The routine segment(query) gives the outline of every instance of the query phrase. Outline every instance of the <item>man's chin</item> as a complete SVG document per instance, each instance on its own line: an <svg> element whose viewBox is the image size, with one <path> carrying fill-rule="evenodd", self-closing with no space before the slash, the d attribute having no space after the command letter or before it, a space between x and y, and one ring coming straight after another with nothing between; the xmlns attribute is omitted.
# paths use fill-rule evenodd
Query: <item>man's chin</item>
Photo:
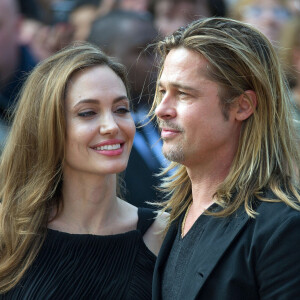
<svg viewBox="0 0 300 300"><path fill-rule="evenodd" d="M182 150L181 152L181 149L167 149L163 148L163 154L166 158L166 159L170 161L175 162L181 163L184 159L184 155Z"/></svg>

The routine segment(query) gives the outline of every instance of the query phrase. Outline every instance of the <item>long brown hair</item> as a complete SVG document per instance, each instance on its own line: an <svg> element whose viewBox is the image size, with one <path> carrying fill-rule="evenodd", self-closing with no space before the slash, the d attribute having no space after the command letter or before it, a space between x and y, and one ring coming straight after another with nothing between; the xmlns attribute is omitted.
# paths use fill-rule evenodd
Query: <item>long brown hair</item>
<svg viewBox="0 0 300 300"><path fill-rule="evenodd" d="M0 197L2 201L0 225L0 293L6 292L17 284L35 258L45 238L50 209L61 201L62 166L64 161L65 141L65 130L64 101L68 83L72 75L77 71L97 65L107 65L123 80L128 93L128 86L124 67L107 56L98 48L87 43L82 43L69 46L39 64L28 78L22 90L20 99L15 112L12 128L1 158L0 167Z"/></svg>
<svg viewBox="0 0 300 300"><path fill-rule="evenodd" d="M216 200L223 208L220 212L213 214L222 217L230 215L243 205L249 216L254 217L255 211L252 206L254 197L264 201L282 201L294 208L300 210L299 204L300 198L297 188L299 187L299 164L300 160L298 139L292 119L290 93L277 56L273 47L266 37L253 27L238 21L224 18L208 18L195 21L166 38L158 44L158 51L161 58L160 69L161 74L165 58L172 49L182 47L194 51L208 60L210 67L210 77L221 86L220 103L225 111L235 100L239 96L247 90L255 90L258 105L253 115L243 122L238 149L228 175L218 188L215 194ZM163 204L163 210L171 210L170 222L174 221L187 207L192 199L191 182L184 165L173 162L161 175L166 175L170 169L175 168L175 173L171 176L163 178L161 190L166 193L166 200ZM267 199L262 192L265 187L271 189L277 199ZM155 108L161 101L157 86L154 102L150 113L154 113ZM294 197L290 198L287 191L291 192Z"/></svg>

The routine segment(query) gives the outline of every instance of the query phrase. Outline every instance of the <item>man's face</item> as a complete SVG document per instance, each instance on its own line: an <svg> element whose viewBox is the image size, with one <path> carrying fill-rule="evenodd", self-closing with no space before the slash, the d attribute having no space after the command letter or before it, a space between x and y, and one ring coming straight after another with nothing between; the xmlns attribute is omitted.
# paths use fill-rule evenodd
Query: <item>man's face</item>
<svg viewBox="0 0 300 300"><path fill-rule="evenodd" d="M231 108L228 112L228 118L226 119L220 105L219 90L219 85L209 79L208 74L209 65L206 59L197 53L184 48L178 48L170 51L166 58L161 77L159 81L159 90L162 99L155 111L161 128L161 136L163 140L163 152L167 159L178 162L188 167L197 165L206 164L218 157L223 156L225 157L234 152L237 148L240 127Z"/></svg>

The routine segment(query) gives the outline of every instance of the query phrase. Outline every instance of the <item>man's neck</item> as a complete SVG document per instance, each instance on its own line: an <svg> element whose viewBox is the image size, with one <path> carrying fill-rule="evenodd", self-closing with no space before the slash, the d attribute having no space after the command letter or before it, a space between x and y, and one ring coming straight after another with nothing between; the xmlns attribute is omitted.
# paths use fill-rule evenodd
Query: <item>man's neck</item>
<svg viewBox="0 0 300 300"><path fill-rule="evenodd" d="M192 184L192 188L193 202L205 204L206 202L211 203L213 196L217 190L218 186L224 181L229 172L229 168L224 168L226 169L217 169L210 173L206 172L205 176L201 176L201 174L192 174L188 171L189 176Z"/></svg>
<svg viewBox="0 0 300 300"><path fill-rule="evenodd" d="M193 201L189 211L189 215L187 221L187 227L191 227L200 215L215 202L214 196L220 184L224 181L228 174L231 166L234 155L232 155L227 157L227 160L217 158L197 166L187 167L187 172L191 181L192 185L192 197Z"/></svg>
<svg viewBox="0 0 300 300"><path fill-rule="evenodd" d="M208 176L208 174L204 177L194 175L191 180L192 184L192 202L189 208L186 213L185 217L185 221L181 228L182 232L181 233L183 237L190 229L196 221L203 213L206 210L212 205L215 201L214 195L217 190L218 186L225 180L226 175L220 173L213 176Z"/></svg>

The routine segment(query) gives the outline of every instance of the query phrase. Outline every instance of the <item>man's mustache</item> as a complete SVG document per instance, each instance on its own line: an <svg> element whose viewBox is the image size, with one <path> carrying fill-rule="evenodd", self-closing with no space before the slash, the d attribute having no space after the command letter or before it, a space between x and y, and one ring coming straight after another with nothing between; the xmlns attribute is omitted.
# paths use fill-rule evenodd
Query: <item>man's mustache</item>
<svg viewBox="0 0 300 300"><path fill-rule="evenodd" d="M168 121L158 121L159 128L162 129L160 128L165 128L172 129L177 131L184 132L183 128L182 128L179 126L175 124L170 121L166 120Z"/></svg>

